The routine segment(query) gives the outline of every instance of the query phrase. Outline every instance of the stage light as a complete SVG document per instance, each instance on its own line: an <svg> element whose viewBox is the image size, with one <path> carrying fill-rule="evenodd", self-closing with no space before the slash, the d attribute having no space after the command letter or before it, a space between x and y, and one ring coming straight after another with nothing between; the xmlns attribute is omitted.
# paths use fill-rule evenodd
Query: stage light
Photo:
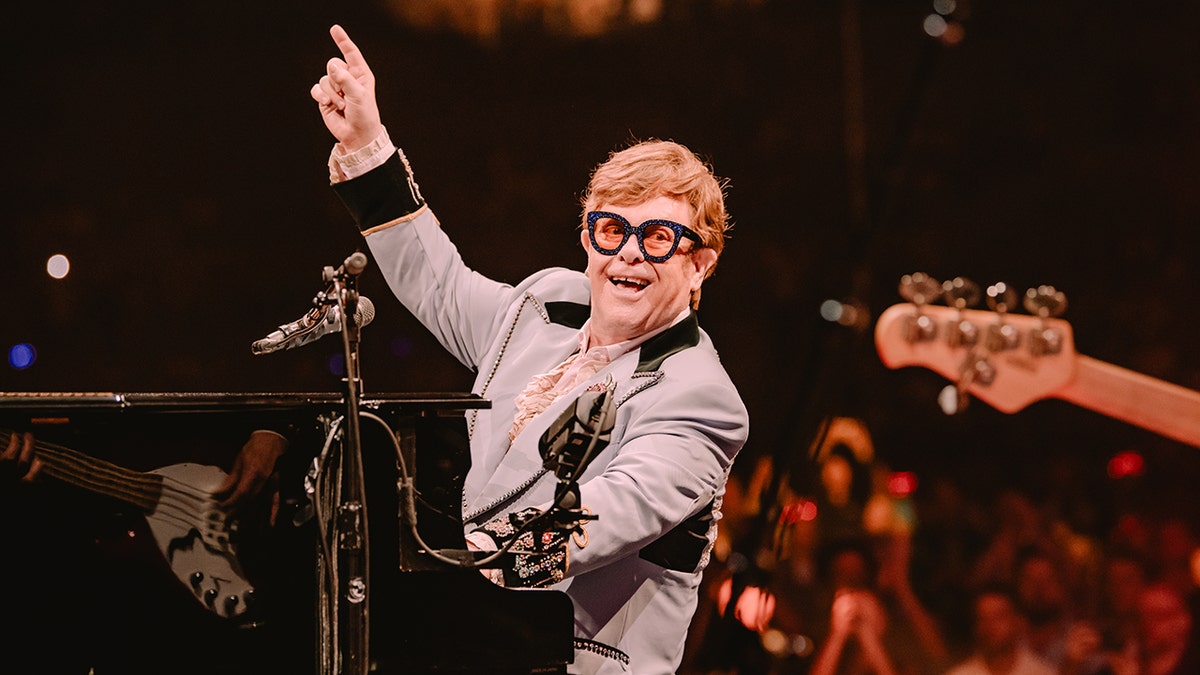
<svg viewBox="0 0 1200 675"><path fill-rule="evenodd" d="M889 493L898 497L904 497L910 495L916 490L918 483L917 477L914 473L906 471L898 471L891 474L888 479L887 484Z"/></svg>
<svg viewBox="0 0 1200 675"><path fill-rule="evenodd" d="M843 307L842 303L831 299L821 303L819 312L822 318L830 322L838 322L842 315L843 311Z"/></svg>
<svg viewBox="0 0 1200 675"><path fill-rule="evenodd" d="M765 650L777 658L785 658L793 656L806 657L813 653L815 646L814 641L807 636L800 634L788 634L776 628L768 628L762 635L760 640Z"/></svg>
<svg viewBox="0 0 1200 675"><path fill-rule="evenodd" d="M1117 479L1128 477L1135 477L1141 475L1144 469L1144 460L1141 454L1135 451L1125 451L1119 453L1110 459L1107 465L1107 472L1110 478Z"/></svg>
<svg viewBox="0 0 1200 675"><path fill-rule="evenodd" d="M948 16L954 12L957 6L955 0L933 0L933 9L940 15L944 16Z"/></svg>
<svg viewBox="0 0 1200 675"><path fill-rule="evenodd" d="M23 370L32 366L36 360L36 350L31 344L25 343L21 343L11 347L9 353L9 362L11 367L18 370Z"/></svg>
<svg viewBox="0 0 1200 675"><path fill-rule="evenodd" d="M923 20L923 28L927 35L937 38L942 36L947 31L947 22L941 15L935 14L930 14Z"/></svg>
<svg viewBox="0 0 1200 675"><path fill-rule="evenodd" d="M47 260L46 267L47 273L52 277L56 279L63 279L69 274L70 268L70 261L64 254L54 254Z"/></svg>
<svg viewBox="0 0 1200 675"><path fill-rule="evenodd" d="M940 39L944 44L951 45L955 45L963 41L965 34L965 30L962 23L956 21L948 23L944 32Z"/></svg>
<svg viewBox="0 0 1200 675"><path fill-rule="evenodd" d="M784 505L780 514L779 519L782 524L793 525L800 522L810 522L816 519L818 512L818 508L816 502L801 498L797 498Z"/></svg>
<svg viewBox="0 0 1200 675"><path fill-rule="evenodd" d="M827 299L820 304L819 309L820 316L826 321L853 328L860 331L866 327L870 320L869 313L861 303L852 298L844 300Z"/></svg>

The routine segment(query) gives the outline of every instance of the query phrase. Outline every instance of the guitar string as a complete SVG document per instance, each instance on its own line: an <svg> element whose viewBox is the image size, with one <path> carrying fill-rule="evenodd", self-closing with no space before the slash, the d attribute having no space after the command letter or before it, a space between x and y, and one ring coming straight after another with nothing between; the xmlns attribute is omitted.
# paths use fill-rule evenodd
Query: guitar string
<svg viewBox="0 0 1200 675"><path fill-rule="evenodd" d="M152 510L186 529L192 527L203 533L220 535L226 528L222 515L204 522L193 515L203 511L202 504L211 500L211 494L189 485L173 477L133 471L50 442L36 441L34 445L37 457L43 460L49 476L94 489L132 504L148 512ZM12 432L0 431L0 444L7 444L12 437Z"/></svg>
<svg viewBox="0 0 1200 675"><path fill-rule="evenodd" d="M91 485L100 488L115 486L128 489L118 489L111 495L139 505L145 504L147 500L153 500L157 481L150 477L49 442L39 441L35 443L36 455L48 469L55 470L63 474L62 478L86 486Z"/></svg>
<svg viewBox="0 0 1200 675"><path fill-rule="evenodd" d="M45 460L49 475L63 480L94 489L132 504L147 512L151 512L186 529L194 528L212 533L212 529L195 516L203 510L204 493L191 489L192 495L178 487L178 481L159 475L128 470L67 449L47 449L38 455ZM89 474L86 469L93 469L99 473Z"/></svg>
<svg viewBox="0 0 1200 675"><path fill-rule="evenodd" d="M214 509L205 507L212 504L211 495L171 477L125 470L125 474L113 472L116 479L100 480L92 476L86 476L77 471L72 472L65 467L57 467L63 475L55 476L63 479L74 478L76 483L106 488L105 493L125 500L185 529L194 529L210 537L219 537L227 529L222 515ZM69 457L76 458L83 464L105 467L105 463L78 453L69 453ZM205 519L202 514L210 513L210 518Z"/></svg>

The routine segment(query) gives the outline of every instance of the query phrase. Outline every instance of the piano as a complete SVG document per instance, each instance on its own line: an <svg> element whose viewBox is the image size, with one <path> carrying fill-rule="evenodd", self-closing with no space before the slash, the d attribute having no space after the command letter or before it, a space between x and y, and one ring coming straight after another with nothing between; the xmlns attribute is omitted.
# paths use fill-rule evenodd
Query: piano
<svg viewBox="0 0 1200 675"><path fill-rule="evenodd" d="M4 607L16 627L0 632L0 672L107 673L324 673L331 621L321 619L327 584L322 581L321 531L304 486L331 430L347 410L340 393L228 393L0 392L0 441L6 445L11 430L33 431L44 466L41 479L29 484L0 476L0 573L7 589ZM469 465L465 415L489 402L469 394L405 393L362 396L359 403L369 556L367 653L370 673L485 674L564 673L572 657L573 607L560 591L503 589L489 582L476 570L452 566L429 556L408 531L397 493L397 442L404 448L416 484L418 533L424 546L449 550L466 549L461 522L461 484ZM289 450L278 463L278 501L268 489L254 509L225 521L203 499L227 469L252 430L271 429L289 437Z"/></svg>

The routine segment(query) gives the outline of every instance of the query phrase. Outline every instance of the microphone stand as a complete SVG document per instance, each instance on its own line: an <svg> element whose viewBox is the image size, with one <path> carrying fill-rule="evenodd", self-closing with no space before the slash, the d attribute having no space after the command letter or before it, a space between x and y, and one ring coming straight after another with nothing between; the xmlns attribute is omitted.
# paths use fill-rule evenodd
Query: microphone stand
<svg viewBox="0 0 1200 675"><path fill-rule="evenodd" d="M345 365L344 390L346 412L342 422L342 449L340 462L334 462L337 473L333 480L337 502L329 522L320 525L332 527L330 540L336 547L336 553L322 547L322 555L331 558L324 563L333 568L321 578L331 586L320 599L327 604L321 613L323 628L320 648L323 673L334 675L367 675L369 667L369 568L368 525L362 457L359 408L363 388L359 365L359 347L361 328L356 321L344 318L355 316L359 299L357 287L358 277L367 264L367 255L356 251L340 268L324 267L323 278L332 288L320 300L327 304L336 304L342 316L342 340Z"/></svg>

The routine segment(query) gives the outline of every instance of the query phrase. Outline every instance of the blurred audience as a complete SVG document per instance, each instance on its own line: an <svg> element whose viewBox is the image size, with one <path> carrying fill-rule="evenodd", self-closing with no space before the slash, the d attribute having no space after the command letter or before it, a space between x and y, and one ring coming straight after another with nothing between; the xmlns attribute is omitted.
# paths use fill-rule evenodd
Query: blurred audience
<svg viewBox="0 0 1200 675"><path fill-rule="evenodd" d="M1195 624L1200 545L1191 510L1130 499L1132 484L1119 485L1122 498L1102 506L1071 505L1072 496L997 481L990 490L974 490L948 475L928 477L918 490L914 475L895 472L861 443L845 443L841 436L813 455L814 463L774 482L770 462L760 462L743 482L733 482L726 508L730 537L718 542L715 554L728 564L709 579L711 609L695 621L691 643L709 651L709 658L686 661L680 675L1044 675L1200 675L1200 629ZM714 641L719 625L727 627L724 643ZM739 640L728 640L730 624Z"/></svg>
<svg viewBox="0 0 1200 675"><path fill-rule="evenodd" d="M1054 666L1037 655L1026 643L1026 618L1021 611L1015 595L1008 587L998 584L988 584L981 587L974 595L973 605L973 649L970 656L947 671L947 675L1053 675L1056 671Z"/></svg>
<svg viewBox="0 0 1200 675"><path fill-rule="evenodd" d="M1194 675L1200 672L1200 646L1197 642L1194 618L1183 597L1171 583L1157 582L1145 588L1139 597L1138 608L1140 621L1139 640L1134 651L1138 670L1132 671L1145 675Z"/></svg>

